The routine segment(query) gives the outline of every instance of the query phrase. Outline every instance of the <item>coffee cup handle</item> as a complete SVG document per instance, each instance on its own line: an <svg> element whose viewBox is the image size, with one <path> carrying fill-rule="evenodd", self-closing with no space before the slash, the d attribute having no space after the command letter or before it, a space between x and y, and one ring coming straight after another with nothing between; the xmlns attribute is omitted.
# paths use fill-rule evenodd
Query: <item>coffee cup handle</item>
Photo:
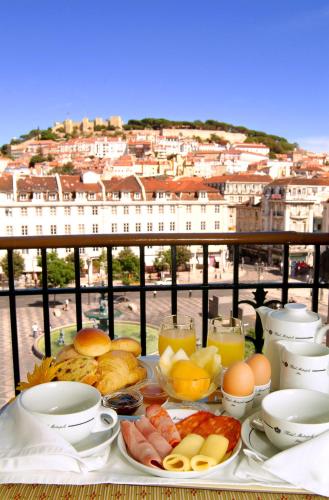
<svg viewBox="0 0 329 500"><path fill-rule="evenodd" d="M112 428L117 424L118 420L118 416L116 412L112 409L108 408L104 409L105 408L101 407L98 414L96 418L96 422L91 432L93 433L111 429Z"/></svg>
<svg viewBox="0 0 329 500"><path fill-rule="evenodd" d="M256 415L255 417L251 419L250 424L250 426L256 430L263 432L265 432L264 427L263 421L262 420L260 416L261 415Z"/></svg>
<svg viewBox="0 0 329 500"><path fill-rule="evenodd" d="M315 338L315 342L318 343L322 343L323 339L324 339L326 334L329 329L329 324L325 324L327 325L323 325L316 333Z"/></svg>

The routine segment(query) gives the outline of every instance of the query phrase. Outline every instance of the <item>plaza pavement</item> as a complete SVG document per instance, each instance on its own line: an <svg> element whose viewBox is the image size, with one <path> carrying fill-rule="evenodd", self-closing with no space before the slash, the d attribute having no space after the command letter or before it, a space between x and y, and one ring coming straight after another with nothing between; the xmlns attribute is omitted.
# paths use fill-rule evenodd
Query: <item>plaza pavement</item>
<svg viewBox="0 0 329 500"><path fill-rule="evenodd" d="M32 370L37 359L33 353L32 347L35 340L32 335L32 325L35 321L41 330L43 329L43 321L41 296L24 297L25 303L21 302L24 298L17 298L17 323L18 329L20 369L21 380L25 380L27 372ZM0 407L14 395L14 385L12 373L11 342L10 317L7 298L0 298L0 313L2 329L0 340ZM147 293L147 324L158 326L162 316L170 313L170 296L166 293L159 291L155 298L152 292ZM50 297L50 319L52 328L57 328L76 323L74 303L70 302L68 310L64 311L62 307L67 296L58 296L55 308ZM178 311L184 314L194 313L197 334L201 333L201 301L200 294L194 293L190 296L187 292L178 293ZM120 320L139 321L139 309L138 296L131 294L132 300L136 307L131 309L128 302L114 306L121 311ZM310 295L309 290L293 290L291 296L298 302L305 303L311 308ZM91 294L85 298L86 302L83 302L83 312L88 309L97 308L99 304L99 294ZM231 305L231 295L226 296L220 296L219 312L223 314L229 314ZM241 281L257 281L258 277L252 268L245 267L240 275ZM179 283L200 282L200 270L186 276L179 275ZM320 301L319 311L325 322L328 311L327 290ZM222 279L223 281L232 280L231 269L220 275L214 271L209 276L209 281ZM242 306L245 321L253 326L255 314L248 306ZM265 271L262 281L274 279L271 271ZM270 290L271 298L279 298L279 292ZM87 320L83 313L83 320ZM208 298L212 297L211 291ZM244 292L249 294L250 299L250 292Z"/></svg>

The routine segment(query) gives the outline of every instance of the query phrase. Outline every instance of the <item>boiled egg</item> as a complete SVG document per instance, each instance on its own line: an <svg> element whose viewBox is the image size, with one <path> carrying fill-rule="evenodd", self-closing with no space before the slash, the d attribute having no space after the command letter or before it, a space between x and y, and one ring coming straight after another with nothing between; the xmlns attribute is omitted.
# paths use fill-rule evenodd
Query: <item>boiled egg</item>
<svg viewBox="0 0 329 500"><path fill-rule="evenodd" d="M240 361L232 364L226 371L223 378L223 382L222 386L224 391L228 394L241 397L243 396L247 396L253 393L255 384L255 380L253 372L250 366L246 362Z"/></svg>
<svg viewBox="0 0 329 500"><path fill-rule="evenodd" d="M255 385L259 386L267 384L271 378L271 367L270 363L268 359L264 354L256 353L249 357L246 362L252 370L255 378Z"/></svg>

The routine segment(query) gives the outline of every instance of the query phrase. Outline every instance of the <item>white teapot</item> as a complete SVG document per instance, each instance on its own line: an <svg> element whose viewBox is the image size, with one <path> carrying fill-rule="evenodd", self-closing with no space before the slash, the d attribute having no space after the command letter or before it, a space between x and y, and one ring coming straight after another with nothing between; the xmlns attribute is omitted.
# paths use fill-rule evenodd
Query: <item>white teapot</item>
<svg viewBox="0 0 329 500"><path fill-rule="evenodd" d="M263 306L256 309L261 319L264 335L264 353L268 358L271 364L272 373L271 378L271 390L275 390L279 389L280 379L280 347L276 342L281 340L290 341L299 341L320 343L324 340L326 333L329 329L329 325L322 326L321 317L317 313L307 310L307 305L296 303L289 303L284 305L283 309L276 310Z"/></svg>

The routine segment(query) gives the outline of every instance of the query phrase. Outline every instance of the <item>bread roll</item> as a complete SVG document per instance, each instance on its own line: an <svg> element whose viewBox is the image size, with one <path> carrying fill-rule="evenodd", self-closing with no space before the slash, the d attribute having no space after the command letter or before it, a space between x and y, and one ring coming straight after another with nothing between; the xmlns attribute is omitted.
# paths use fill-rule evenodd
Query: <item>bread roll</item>
<svg viewBox="0 0 329 500"><path fill-rule="evenodd" d="M68 359L76 358L81 356L75 349L73 344L69 344L69 345L64 346L58 353L56 357L56 363L59 363Z"/></svg>
<svg viewBox="0 0 329 500"><path fill-rule="evenodd" d="M131 352L137 357L141 354L141 346L139 342L132 338L126 337L122 337L112 340L111 349L114 350L121 350Z"/></svg>
<svg viewBox="0 0 329 500"><path fill-rule="evenodd" d="M75 349L80 355L85 356L99 356L108 352L111 348L111 340L109 336L102 330L94 328L82 328L76 335L73 341Z"/></svg>
<svg viewBox="0 0 329 500"><path fill-rule="evenodd" d="M64 381L77 381L85 383L92 385L99 380L98 368L98 364L96 360L92 358L88 357L79 356L79 357L66 360L56 365L56 376L57 380Z"/></svg>

